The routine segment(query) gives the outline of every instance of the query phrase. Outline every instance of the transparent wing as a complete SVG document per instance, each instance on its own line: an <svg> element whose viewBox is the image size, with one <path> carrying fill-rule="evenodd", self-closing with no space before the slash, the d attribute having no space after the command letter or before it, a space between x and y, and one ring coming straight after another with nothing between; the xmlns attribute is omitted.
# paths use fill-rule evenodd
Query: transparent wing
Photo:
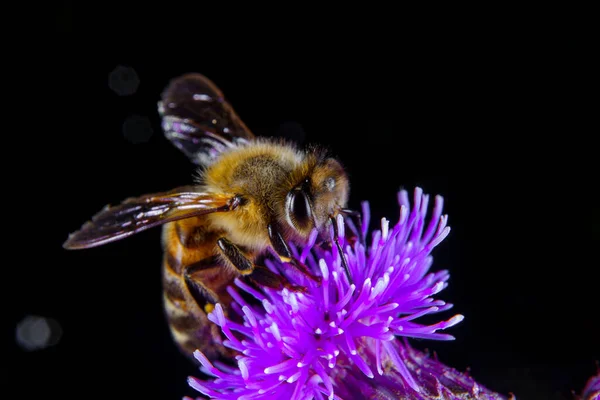
<svg viewBox="0 0 600 400"><path fill-rule="evenodd" d="M77 231L71 234L62 247L69 249L79 249L93 247L122 239L155 226L168 222L215 212L227 212L237 207L239 199L234 195L205 193L194 192L192 186L186 186L171 191L129 198L115 206L107 206L95 215Z"/></svg>
<svg viewBox="0 0 600 400"><path fill-rule="evenodd" d="M158 105L158 110L162 120L162 127L167 138L195 164L205 166L209 165L226 149L252 139L256 136L250 131L225 99L219 88L212 81L200 74L193 73L183 75L172 80L162 93L162 98Z"/></svg>

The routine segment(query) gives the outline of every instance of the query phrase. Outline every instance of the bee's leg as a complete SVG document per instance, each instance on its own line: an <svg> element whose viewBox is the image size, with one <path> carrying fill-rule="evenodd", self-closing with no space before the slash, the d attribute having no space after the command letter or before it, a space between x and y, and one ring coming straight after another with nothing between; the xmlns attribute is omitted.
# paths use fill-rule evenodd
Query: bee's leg
<svg viewBox="0 0 600 400"><path fill-rule="evenodd" d="M244 255L242 251L234 244L226 238L221 238L217 240L217 244L222 254L237 270L242 275L248 275L251 280L260 285L276 289L284 287L294 291L305 291L303 287L291 284L285 277L276 274L265 267L256 265Z"/></svg>
<svg viewBox="0 0 600 400"><path fill-rule="evenodd" d="M365 239L362 232L362 220L361 213L357 211L349 209L341 209L340 212L343 215L355 218L356 220L356 227L358 235L359 242L364 246L366 246Z"/></svg>
<svg viewBox="0 0 600 400"><path fill-rule="evenodd" d="M313 275L310 271L308 267L298 260L294 258L287 244L280 233L278 232L272 224L268 224L268 231L271 243L275 251L283 262L287 262L291 264L295 267L301 272L308 277L314 281L320 283L322 279L320 276Z"/></svg>
<svg viewBox="0 0 600 400"><path fill-rule="evenodd" d="M351 284L353 283L350 272L346 257L343 251L339 242L339 233L336 218L332 216L330 217L333 228L334 236L333 239L337 248L339 254L349 282Z"/></svg>
<svg viewBox="0 0 600 400"><path fill-rule="evenodd" d="M225 288L229 282L229 277L223 272L223 268L215 257L211 257L207 259L184 267L184 281L188 290L200 308L201 308L207 313L213 311L215 303L227 303L231 300L225 292ZM205 283L210 283L210 287L217 290L220 294L209 288Z"/></svg>
<svg viewBox="0 0 600 400"><path fill-rule="evenodd" d="M248 259L238 247L226 238L220 238L217 240L217 244L222 253L225 257L237 270L241 275L247 275L252 274L255 266L252 261Z"/></svg>
<svg viewBox="0 0 600 400"><path fill-rule="evenodd" d="M255 268L253 273L249 277L251 280L260 285L269 287L275 289L281 289L279 288L284 287L289 290L297 292L306 292L307 288L303 286L291 284L286 278L273 272L266 267L257 265Z"/></svg>

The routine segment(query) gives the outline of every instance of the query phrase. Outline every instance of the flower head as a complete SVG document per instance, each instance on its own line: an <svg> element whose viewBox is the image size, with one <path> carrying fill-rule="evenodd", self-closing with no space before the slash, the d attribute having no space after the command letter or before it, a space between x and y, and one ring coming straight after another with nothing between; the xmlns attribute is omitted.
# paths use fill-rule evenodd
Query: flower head
<svg viewBox="0 0 600 400"><path fill-rule="evenodd" d="M600 400L600 367L596 373L597 374L589 378L581 394L578 398L580 400Z"/></svg>
<svg viewBox="0 0 600 400"><path fill-rule="evenodd" d="M205 381L190 377L189 382L192 387L210 397L224 399L318 399L325 398L334 399L362 398L396 398L400 395L417 399L454 392L457 388L481 396L488 392L468 378L400 342L397 337L443 340L453 340L452 336L442 331L460 322L464 317L459 314L431 325L419 324L419 317L448 310L453 306L433 297L446 287L449 276L448 271L429 272L432 262L431 251L448 235L447 216L442 214L443 198L436 196L431 217L426 219L430 198L417 188L414 193L412 208L406 191L399 192L400 215L398 220L391 228L388 219L382 219L381 229L373 232L369 246L345 239L344 230L348 227L359 237L366 237L369 220L369 203L363 202L363 226L355 227L349 220L347 226L340 215L337 220L340 242L349 270L347 274L338 251L322 249L315 245L316 231L302 248L291 247L296 257L323 278L320 285L276 262L266 262L273 271L284 271L291 283L306 286L307 292L279 291L266 288L260 292L239 280L234 281L238 289L228 288L234 300L231 309L243 317L243 324L227 318L219 304L208 318L220 327L227 339L225 344L238 352L237 369L218 364L213 365L201 352L194 353L204 372L215 378ZM258 300L257 304L247 302L240 294L239 290L247 292Z"/></svg>

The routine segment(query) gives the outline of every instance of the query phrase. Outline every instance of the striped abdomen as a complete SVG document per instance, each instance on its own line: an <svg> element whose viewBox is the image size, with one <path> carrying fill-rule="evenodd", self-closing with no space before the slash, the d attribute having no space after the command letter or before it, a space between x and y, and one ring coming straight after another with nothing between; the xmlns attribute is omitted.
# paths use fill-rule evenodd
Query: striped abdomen
<svg viewBox="0 0 600 400"><path fill-rule="evenodd" d="M163 272L164 306L171 333L177 345L186 355L191 356L194 350L199 349L211 360L222 355L230 355L231 350L225 348L222 344L221 330L207 319L207 312L211 310L215 302L220 302L226 309L231 300L225 289L232 281L234 276L229 269L219 264L216 255L215 248L218 237L217 233L207 229L203 217L196 217L165 224L163 228Z"/></svg>

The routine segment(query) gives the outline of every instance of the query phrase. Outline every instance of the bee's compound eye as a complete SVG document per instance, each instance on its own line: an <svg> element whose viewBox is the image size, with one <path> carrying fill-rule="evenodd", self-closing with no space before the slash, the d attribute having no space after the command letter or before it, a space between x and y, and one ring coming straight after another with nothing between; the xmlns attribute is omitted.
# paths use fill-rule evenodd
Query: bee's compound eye
<svg viewBox="0 0 600 400"><path fill-rule="evenodd" d="M301 229L305 229L309 228L312 221L312 214L311 205L307 196L302 190L293 190L287 195L286 204L286 212L288 217L288 221L297 228Z"/></svg>

